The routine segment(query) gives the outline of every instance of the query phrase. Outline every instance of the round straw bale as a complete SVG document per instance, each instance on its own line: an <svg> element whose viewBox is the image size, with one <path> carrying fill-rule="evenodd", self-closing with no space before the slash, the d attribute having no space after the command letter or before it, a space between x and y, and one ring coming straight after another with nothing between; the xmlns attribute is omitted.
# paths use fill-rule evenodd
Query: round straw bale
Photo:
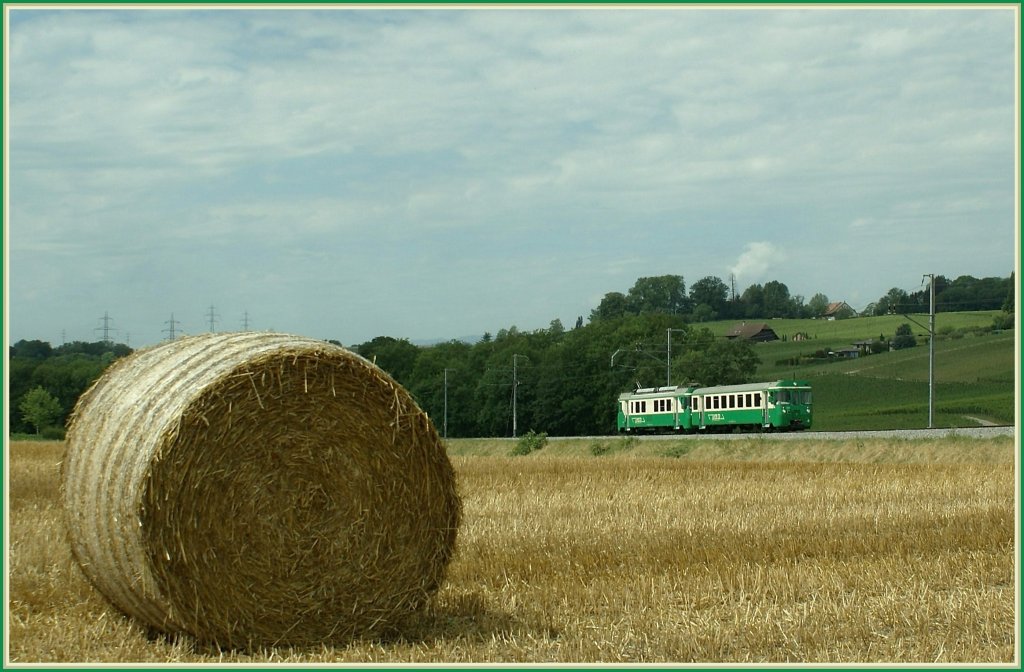
<svg viewBox="0 0 1024 672"><path fill-rule="evenodd" d="M67 454L62 467L63 497L74 556L96 588L120 609L150 626L171 633L186 632L201 640L228 647L319 644L372 635L396 626L439 588L453 552L461 511L453 470L431 421L402 387L376 366L346 349L316 340L282 334L249 332L189 337L140 351L115 363L79 400L67 432Z"/></svg>

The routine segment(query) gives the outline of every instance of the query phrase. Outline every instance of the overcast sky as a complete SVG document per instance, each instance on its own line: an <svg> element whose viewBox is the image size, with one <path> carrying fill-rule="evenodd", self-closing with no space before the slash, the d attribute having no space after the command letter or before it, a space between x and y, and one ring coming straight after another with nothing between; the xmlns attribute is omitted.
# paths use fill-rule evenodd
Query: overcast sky
<svg viewBox="0 0 1024 672"><path fill-rule="evenodd" d="M776 279L807 299L819 292L860 309L895 287L917 291L925 273L1005 277L1015 268L1015 81L1017 8L723 8L423 9L31 8L5 6L9 21L7 241L9 339L98 340L105 312L115 340L137 347L164 340L173 313L178 333L206 332L211 304L220 330L273 329L355 344L382 334L415 340L460 338L510 327L531 330L588 315L606 292L625 292L642 276L680 274L690 285L705 276L736 277L737 290Z"/></svg>

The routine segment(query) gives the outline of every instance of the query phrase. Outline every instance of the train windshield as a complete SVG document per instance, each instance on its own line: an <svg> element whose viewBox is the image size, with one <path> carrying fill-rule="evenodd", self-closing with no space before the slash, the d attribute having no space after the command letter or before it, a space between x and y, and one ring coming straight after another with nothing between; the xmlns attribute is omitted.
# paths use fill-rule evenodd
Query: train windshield
<svg viewBox="0 0 1024 672"><path fill-rule="evenodd" d="M812 393L810 389L790 389L786 390L778 390L776 394L776 399L777 403L786 403L808 405L812 404Z"/></svg>

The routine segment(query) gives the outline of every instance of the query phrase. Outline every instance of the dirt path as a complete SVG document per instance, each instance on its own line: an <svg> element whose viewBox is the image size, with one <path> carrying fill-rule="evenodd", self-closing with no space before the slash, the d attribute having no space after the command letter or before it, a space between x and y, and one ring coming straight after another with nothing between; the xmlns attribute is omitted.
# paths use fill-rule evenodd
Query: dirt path
<svg viewBox="0 0 1024 672"><path fill-rule="evenodd" d="M996 426L999 424L985 419L972 416L962 416L965 418L972 421L977 423L982 426Z"/></svg>

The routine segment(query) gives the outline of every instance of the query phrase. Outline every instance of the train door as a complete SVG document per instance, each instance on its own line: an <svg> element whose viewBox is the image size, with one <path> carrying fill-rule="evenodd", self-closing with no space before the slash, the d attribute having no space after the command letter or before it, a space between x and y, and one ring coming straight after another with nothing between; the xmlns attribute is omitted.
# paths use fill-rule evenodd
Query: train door
<svg viewBox="0 0 1024 672"><path fill-rule="evenodd" d="M675 429L689 430L691 426L691 418L690 397L687 395L681 395L675 398Z"/></svg>

